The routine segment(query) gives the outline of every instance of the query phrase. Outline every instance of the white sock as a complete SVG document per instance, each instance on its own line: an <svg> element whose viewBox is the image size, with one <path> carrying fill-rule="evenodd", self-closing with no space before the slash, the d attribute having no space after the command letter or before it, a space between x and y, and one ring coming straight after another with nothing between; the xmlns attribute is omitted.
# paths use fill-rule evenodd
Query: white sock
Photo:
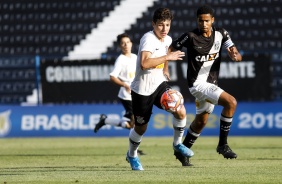
<svg viewBox="0 0 282 184"><path fill-rule="evenodd" d="M113 118L106 118L105 121L106 126L107 125L118 126L120 125L120 120Z"/></svg>
<svg viewBox="0 0 282 184"><path fill-rule="evenodd" d="M136 133L134 129L132 129L130 130L129 139L129 156L131 157L135 157L139 156L137 154L137 152L139 145L141 142L143 136L140 135Z"/></svg>
<svg viewBox="0 0 282 184"><path fill-rule="evenodd" d="M126 119L124 118L120 120L118 120L114 118L106 118L105 120L105 124L108 125L115 126L119 126L125 128L129 127L128 126L128 123L129 119Z"/></svg>
<svg viewBox="0 0 282 184"><path fill-rule="evenodd" d="M186 125L186 118L185 118L182 120L174 118L173 120L174 136L173 145L175 146L181 143L182 143L182 139L184 134L184 132Z"/></svg>
<svg viewBox="0 0 282 184"><path fill-rule="evenodd" d="M121 121L119 125L124 128L127 128L129 125L130 124L126 121Z"/></svg>

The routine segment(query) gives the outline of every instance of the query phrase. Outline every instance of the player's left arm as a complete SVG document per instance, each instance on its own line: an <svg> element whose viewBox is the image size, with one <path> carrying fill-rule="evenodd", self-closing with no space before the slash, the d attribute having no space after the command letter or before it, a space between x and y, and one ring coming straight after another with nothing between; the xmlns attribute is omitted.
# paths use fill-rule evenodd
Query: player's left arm
<svg viewBox="0 0 282 184"><path fill-rule="evenodd" d="M238 50L237 49L234 43L233 43L231 38L229 34L225 29L221 28L219 28L219 30L222 34L223 38L223 44L224 46L227 50L229 57L234 61L238 62L242 61L242 57Z"/></svg>
<svg viewBox="0 0 282 184"><path fill-rule="evenodd" d="M170 80L170 76L168 68L168 62L167 60L164 64L163 73L167 80L168 82ZM169 53L173 51L171 47L169 47L168 52Z"/></svg>
<svg viewBox="0 0 282 184"><path fill-rule="evenodd" d="M170 80L170 76L168 68L168 62L167 60L164 64L163 73L167 80L168 82Z"/></svg>
<svg viewBox="0 0 282 184"><path fill-rule="evenodd" d="M242 56L241 55L235 46L235 45L232 46L227 48L228 53L230 58L234 61L238 62L242 61Z"/></svg>

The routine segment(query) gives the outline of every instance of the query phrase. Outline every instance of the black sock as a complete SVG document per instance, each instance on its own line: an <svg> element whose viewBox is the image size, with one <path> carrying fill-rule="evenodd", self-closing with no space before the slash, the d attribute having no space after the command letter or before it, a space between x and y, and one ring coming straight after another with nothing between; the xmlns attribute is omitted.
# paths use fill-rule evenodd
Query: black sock
<svg viewBox="0 0 282 184"><path fill-rule="evenodd" d="M191 148L196 140L196 139L201 135L195 132L191 129L191 126L190 126L183 142L183 143L186 147Z"/></svg>
<svg viewBox="0 0 282 184"><path fill-rule="evenodd" d="M227 139L230 129L232 122L232 117L227 117L221 114L220 123L220 128L219 143L218 145L221 146L227 144Z"/></svg>

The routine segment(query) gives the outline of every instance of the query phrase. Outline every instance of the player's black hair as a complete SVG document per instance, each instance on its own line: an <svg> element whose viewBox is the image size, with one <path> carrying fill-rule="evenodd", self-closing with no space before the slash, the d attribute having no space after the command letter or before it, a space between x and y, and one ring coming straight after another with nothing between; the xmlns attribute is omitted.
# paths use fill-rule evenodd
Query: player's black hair
<svg viewBox="0 0 282 184"><path fill-rule="evenodd" d="M173 19L173 15L171 11L167 8L165 8L161 7L161 8L156 9L153 16L153 22L155 23L159 20L163 21L167 20L171 20Z"/></svg>
<svg viewBox="0 0 282 184"><path fill-rule="evenodd" d="M130 39L129 35L125 33L121 33L123 34L119 34L117 37L117 41L119 45L120 43L122 39L122 38L126 37Z"/></svg>
<svg viewBox="0 0 282 184"><path fill-rule="evenodd" d="M213 16L214 18L214 12L215 12L213 8L208 5L204 5L200 7L199 7L197 11L197 18L199 15L206 14L210 14L212 18Z"/></svg>

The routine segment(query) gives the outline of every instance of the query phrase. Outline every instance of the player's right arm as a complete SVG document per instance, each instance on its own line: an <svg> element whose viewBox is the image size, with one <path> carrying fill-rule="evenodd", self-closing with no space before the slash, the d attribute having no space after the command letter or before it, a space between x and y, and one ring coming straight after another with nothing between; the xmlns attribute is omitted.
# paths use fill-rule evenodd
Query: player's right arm
<svg viewBox="0 0 282 184"><path fill-rule="evenodd" d="M124 87L128 93L131 93L131 89L130 86L118 78L114 76L110 75L110 80L117 85L121 87Z"/></svg>
<svg viewBox="0 0 282 184"><path fill-rule="evenodd" d="M223 39L223 45L227 50L229 56L233 61L240 62L242 60L242 56L241 55L237 49L230 36L228 32L229 31L227 31L223 28L221 28L220 31L222 33Z"/></svg>
<svg viewBox="0 0 282 184"><path fill-rule="evenodd" d="M161 64L166 62L167 61L183 60L183 58L185 55L185 53L180 51L170 52L163 56L155 58L151 58L152 53L148 51L142 51L141 54L141 67L143 70L146 69L153 68Z"/></svg>
<svg viewBox="0 0 282 184"><path fill-rule="evenodd" d="M120 72L121 74L122 68L123 68L121 55L116 59L113 71L109 74L110 76L110 81L117 85L121 87L124 87L129 94L131 91L131 89L129 85L119 78Z"/></svg>

